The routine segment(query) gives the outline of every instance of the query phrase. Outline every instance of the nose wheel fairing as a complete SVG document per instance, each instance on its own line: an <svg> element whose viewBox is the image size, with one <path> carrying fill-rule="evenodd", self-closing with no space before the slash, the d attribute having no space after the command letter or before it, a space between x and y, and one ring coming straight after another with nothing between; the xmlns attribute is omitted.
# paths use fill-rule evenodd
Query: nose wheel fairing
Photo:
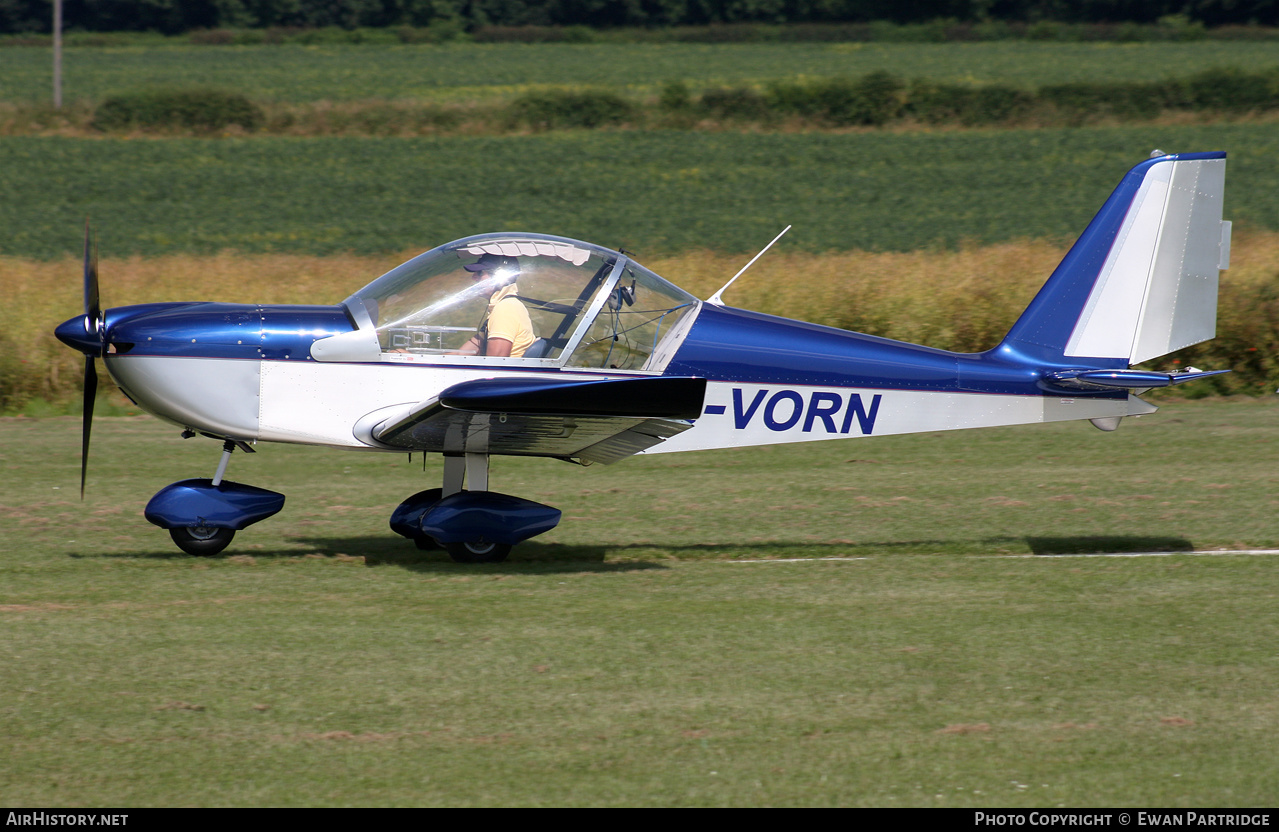
<svg viewBox="0 0 1279 832"><path fill-rule="evenodd" d="M144 511L145 518L154 525L167 529L184 527L222 528L238 531L278 513L284 505L286 495L258 487L227 481L215 485L212 479L185 479L165 487L152 497Z"/></svg>

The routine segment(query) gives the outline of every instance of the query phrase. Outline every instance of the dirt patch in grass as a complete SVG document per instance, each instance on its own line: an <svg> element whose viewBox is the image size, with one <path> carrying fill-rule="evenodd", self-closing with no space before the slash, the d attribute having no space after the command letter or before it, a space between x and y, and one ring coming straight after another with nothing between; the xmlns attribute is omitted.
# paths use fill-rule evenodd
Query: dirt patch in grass
<svg viewBox="0 0 1279 832"><path fill-rule="evenodd" d="M1195 725L1195 721L1179 716L1161 717L1160 723L1164 725L1176 727L1187 727Z"/></svg>

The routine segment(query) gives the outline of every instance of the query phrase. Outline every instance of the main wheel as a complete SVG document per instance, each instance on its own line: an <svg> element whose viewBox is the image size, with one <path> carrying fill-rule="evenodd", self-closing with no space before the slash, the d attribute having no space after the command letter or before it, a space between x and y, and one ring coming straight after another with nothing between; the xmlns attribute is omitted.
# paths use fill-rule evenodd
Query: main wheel
<svg viewBox="0 0 1279 832"><path fill-rule="evenodd" d="M235 534L235 529L200 527L176 527L169 529L170 535L176 545L187 554L204 557L216 555L225 549L231 542Z"/></svg>
<svg viewBox="0 0 1279 832"><path fill-rule="evenodd" d="M494 543L483 539L478 540L443 544L445 549L453 561L460 563L498 563L504 561L511 551L511 545Z"/></svg>

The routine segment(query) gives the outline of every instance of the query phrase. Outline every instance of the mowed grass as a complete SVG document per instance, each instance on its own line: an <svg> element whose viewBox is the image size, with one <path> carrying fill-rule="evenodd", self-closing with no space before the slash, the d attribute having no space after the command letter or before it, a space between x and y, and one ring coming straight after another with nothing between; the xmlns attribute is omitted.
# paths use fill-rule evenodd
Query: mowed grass
<svg viewBox="0 0 1279 832"><path fill-rule="evenodd" d="M5 138L0 146L0 255L47 258L79 253L86 216L99 230L103 256L213 253L224 250L313 254L397 252L492 230L542 231L634 251L642 258L697 249L753 254L789 223L795 226L784 245L801 251L908 250L1030 238L1074 240L1125 173L1157 147L1167 152L1225 150L1231 154L1224 209L1237 228L1279 229L1279 129L1261 123L1201 127L1161 126L922 133L787 134L654 132L566 132L534 136L379 139L366 138L126 139Z"/></svg>
<svg viewBox="0 0 1279 832"><path fill-rule="evenodd" d="M950 83L1008 83L1031 86L1072 81L1151 81L1227 65L1253 71L1279 65L1279 48L1266 42L1053 43L1009 42L930 44L875 43L701 44L517 44L262 46L214 47L197 46L68 48L65 53L64 86L66 100L99 99L114 93L148 87L217 85L276 102L350 101L369 98L427 100L447 102L499 99L534 89L588 85L650 94L668 81L683 80L695 88L799 78L855 76L878 70ZM51 96L51 63L48 49L29 47L0 48L0 101L44 101Z"/></svg>
<svg viewBox="0 0 1279 832"><path fill-rule="evenodd" d="M563 507L564 523L496 566L457 566L393 536L384 524L395 501L438 480L440 465L390 456L272 446L233 461L231 478L287 492L284 512L242 533L222 557L186 558L139 516L142 503L164 483L213 470L218 447L147 419L98 419L86 502L78 502L77 419L0 420L0 617L3 621L0 794L10 805L582 805L1265 806L1275 804L1279 607L1274 556L1245 555L1085 558L1053 554L1274 546L1276 404L1266 401L1175 403L1106 435L1080 423L633 459L587 470L543 460L495 460L493 487Z"/></svg>

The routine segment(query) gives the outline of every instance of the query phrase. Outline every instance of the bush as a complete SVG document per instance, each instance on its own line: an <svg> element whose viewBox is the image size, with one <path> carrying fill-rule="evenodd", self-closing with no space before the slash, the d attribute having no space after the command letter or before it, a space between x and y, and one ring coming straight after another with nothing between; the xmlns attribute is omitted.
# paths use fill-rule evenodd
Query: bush
<svg viewBox="0 0 1279 832"><path fill-rule="evenodd" d="M251 131L263 123L263 111L241 94L213 89L198 88L181 90L155 90L118 95L107 98L95 111L92 126L96 129L106 131L136 128L149 129L187 129L213 131L236 125Z"/></svg>
<svg viewBox="0 0 1279 832"><path fill-rule="evenodd" d="M846 91L833 84L826 90L827 116L832 122L846 124L881 125L898 116L902 108L901 93L905 86L901 80L889 73L880 71L868 74L853 84Z"/></svg>
<svg viewBox="0 0 1279 832"><path fill-rule="evenodd" d="M1017 89L1000 85L990 85L975 89L969 110L961 116L961 121L966 125L993 124L1014 121L1026 115L1033 107L1035 100L1033 94Z"/></svg>
<svg viewBox="0 0 1279 832"><path fill-rule="evenodd" d="M200 45L230 45L236 43L236 33L228 29L198 29L190 32L188 36L189 43Z"/></svg>
<svg viewBox="0 0 1279 832"><path fill-rule="evenodd" d="M957 121L968 106L972 88L962 86L943 84L923 79L914 79L908 85L906 110L908 114L925 123L938 124Z"/></svg>
<svg viewBox="0 0 1279 832"><path fill-rule="evenodd" d="M666 111L676 113L687 112L692 106L692 100L689 88L684 81L672 81L664 84L659 99L659 106Z"/></svg>
<svg viewBox="0 0 1279 832"><path fill-rule="evenodd" d="M1207 31L1202 21L1193 21L1187 16L1183 14L1172 14L1158 18L1157 29L1169 39L1177 41L1193 41L1205 39L1207 35Z"/></svg>
<svg viewBox="0 0 1279 832"><path fill-rule="evenodd" d="M1032 93L1001 85L974 87L941 84L924 80L916 80L908 87L906 111L922 121L936 124L958 122L967 126L972 126L1014 121L1027 115L1033 110L1037 99Z"/></svg>
<svg viewBox="0 0 1279 832"><path fill-rule="evenodd" d="M549 26L526 25L522 26L482 26L475 29L472 38L476 43L591 43L597 40L595 32L589 27L580 25L562 26Z"/></svg>
<svg viewBox="0 0 1279 832"><path fill-rule="evenodd" d="M1051 21L1040 21L1030 26L1026 31L1026 38L1030 40L1049 41L1061 40L1064 39L1064 34L1063 27L1058 23Z"/></svg>
<svg viewBox="0 0 1279 832"><path fill-rule="evenodd" d="M709 89L702 94L699 104L700 109L711 117L728 120L751 121L768 121L772 113L772 109L764 96L755 90L747 87L722 87Z"/></svg>
<svg viewBox="0 0 1279 832"><path fill-rule="evenodd" d="M848 125L879 126L899 116L903 106L901 94L905 86L900 79L886 72L875 72L858 79L837 78L807 83L781 83L773 85L769 92L769 104L779 112L821 121L831 125L844 126Z"/></svg>
<svg viewBox="0 0 1279 832"><path fill-rule="evenodd" d="M1166 95L1159 85L1136 82L1080 82L1041 87L1038 94L1041 101L1053 107L1071 123L1079 123L1095 116L1113 116L1126 119L1133 118L1142 119L1155 117L1166 102Z"/></svg>
<svg viewBox="0 0 1279 832"><path fill-rule="evenodd" d="M771 35L777 28L754 23L731 23L729 24L713 24L705 26L686 26L674 27L670 32L670 37L678 42L701 43L743 43L764 42L775 40Z"/></svg>
<svg viewBox="0 0 1279 832"><path fill-rule="evenodd" d="M1182 105L1197 110L1217 110L1235 112L1245 112L1269 109L1279 106L1279 73L1252 74L1231 68L1219 68L1205 71L1181 80L1177 83Z"/></svg>
<svg viewBox="0 0 1279 832"><path fill-rule="evenodd" d="M441 18L434 20L426 27L407 25L400 26L395 31L397 39L402 43L412 44L421 43L445 43L467 39L465 28L461 21Z"/></svg>
<svg viewBox="0 0 1279 832"><path fill-rule="evenodd" d="M599 90L580 91L557 91L526 94L514 100L509 109L510 121L515 125L525 125L534 129L579 128L595 128L624 122L634 114L633 104L615 93Z"/></svg>

